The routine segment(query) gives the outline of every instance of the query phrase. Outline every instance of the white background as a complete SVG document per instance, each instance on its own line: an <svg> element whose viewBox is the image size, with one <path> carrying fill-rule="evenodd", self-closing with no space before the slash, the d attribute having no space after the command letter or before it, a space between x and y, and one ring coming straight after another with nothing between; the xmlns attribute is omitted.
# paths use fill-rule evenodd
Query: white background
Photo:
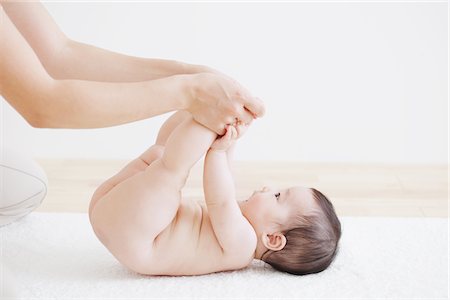
<svg viewBox="0 0 450 300"><path fill-rule="evenodd" d="M255 122L237 147L236 160L372 163L446 163L448 150L448 13L447 3L44 3L45 6L66 35L75 40L129 55L170 59L211 66L235 78L266 103L267 116ZM22 149L36 158L61 158L130 159L138 155L154 142L158 130L167 115L125 125L103 129L87 130L38 129L30 127L2 98L1 102L1 133L5 145Z"/></svg>

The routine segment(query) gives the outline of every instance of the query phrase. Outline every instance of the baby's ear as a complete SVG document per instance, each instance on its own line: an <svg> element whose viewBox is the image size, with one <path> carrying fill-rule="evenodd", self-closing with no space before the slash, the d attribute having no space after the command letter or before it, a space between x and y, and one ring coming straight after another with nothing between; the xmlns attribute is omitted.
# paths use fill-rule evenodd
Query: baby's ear
<svg viewBox="0 0 450 300"><path fill-rule="evenodd" d="M265 232L264 231L261 235L261 241L266 248L271 250L273 251L277 251L282 250L285 246L287 242L287 240L285 236L280 232L272 233L274 234L269 234Z"/></svg>

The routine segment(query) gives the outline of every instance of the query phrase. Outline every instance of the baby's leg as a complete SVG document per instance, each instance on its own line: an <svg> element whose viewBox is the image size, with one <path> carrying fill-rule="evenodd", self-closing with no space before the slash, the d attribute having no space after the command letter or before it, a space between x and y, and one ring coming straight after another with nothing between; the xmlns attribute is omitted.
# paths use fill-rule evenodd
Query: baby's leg
<svg viewBox="0 0 450 300"><path fill-rule="evenodd" d="M137 173L116 185L98 202L91 212L91 222L95 232L104 245L110 250L117 259L130 268L141 273L150 272L151 264L153 243L156 237L171 223L177 212L180 201L181 190L185 183L190 169L206 152L216 137L215 133L199 124L189 117L176 127L167 140L163 155L152 163L142 172Z"/></svg>
<svg viewBox="0 0 450 300"><path fill-rule="evenodd" d="M98 187L92 197L89 209L89 215L99 200L115 186L121 182L134 175L145 170L153 161L161 157L163 153L165 144L168 138L175 128L187 118L191 116L190 112L182 111L178 111L168 118L160 128L155 145L153 145L137 158L129 163L115 175L107 180Z"/></svg>

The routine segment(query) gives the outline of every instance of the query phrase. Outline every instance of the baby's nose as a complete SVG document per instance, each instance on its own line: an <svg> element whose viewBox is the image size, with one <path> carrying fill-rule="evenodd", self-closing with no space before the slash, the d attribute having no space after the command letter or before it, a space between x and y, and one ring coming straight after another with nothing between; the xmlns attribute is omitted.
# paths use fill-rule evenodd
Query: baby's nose
<svg viewBox="0 0 450 300"><path fill-rule="evenodd" d="M270 189L266 186L264 186L262 190L264 192L266 192Z"/></svg>

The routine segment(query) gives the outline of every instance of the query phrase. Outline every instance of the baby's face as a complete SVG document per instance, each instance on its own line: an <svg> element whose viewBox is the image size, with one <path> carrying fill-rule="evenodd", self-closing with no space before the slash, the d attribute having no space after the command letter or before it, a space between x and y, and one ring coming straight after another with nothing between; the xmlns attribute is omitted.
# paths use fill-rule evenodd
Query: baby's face
<svg viewBox="0 0 450 300"><path fill-rule="evenodd" d="M265 187L261 190L255 191L248 200L244 201L240 204L241 210L244 215L256 230L284 230L288 228L293 217L297 214L306 215L319 208L315 201L309 188L297 186L286 189L280 189Z"/></svg>

